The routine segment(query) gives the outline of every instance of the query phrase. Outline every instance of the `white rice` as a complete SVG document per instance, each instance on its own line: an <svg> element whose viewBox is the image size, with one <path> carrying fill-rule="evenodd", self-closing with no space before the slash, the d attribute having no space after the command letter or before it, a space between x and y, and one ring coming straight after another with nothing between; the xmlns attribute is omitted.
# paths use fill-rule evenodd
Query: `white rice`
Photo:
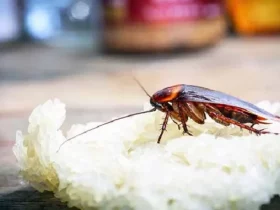
<svg viewBox="0 0 280 210"><path fill-rule="evenodd" d="M63 201L67 201L69 206L75 206L82 209L89 209L95 207L102 209L146 209L165 210L169 209L210 210L228 209L249 210L258 209L263 204L268 202L273 195L280 193L280 137L273 135L263 135L259 137L233 126L225 127L208 119L205 125L199 125L190 120L188 123L189 129L195 136L183 136L174 123L170 121L160 145L156 143L159 134L160 124L164 115L160 112L156 112L137 116L118 121L81 136L65 144L57 154L56 152L60 144L67 139L59 129L65 119L65 105L56 99L48 101L34 109L29 119L28 133L23 135L21 131L17 132L14 150L23 178L40 191L53 191L55 195ZM94 122L86 125L73 125L66 137L70 137L98 124ZM267 100L256 105L276 114L280 114L280 103L271 104ZM274 123L266 127L273 131L280 132L280 123ZM151 108L147 104L145 109Z"/></svg>

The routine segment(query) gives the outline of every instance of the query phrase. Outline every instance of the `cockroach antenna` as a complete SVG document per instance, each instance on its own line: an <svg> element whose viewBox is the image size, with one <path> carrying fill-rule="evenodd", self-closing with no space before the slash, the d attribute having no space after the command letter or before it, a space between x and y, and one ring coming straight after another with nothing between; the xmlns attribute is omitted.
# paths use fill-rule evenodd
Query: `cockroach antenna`
<svg viewBox="0 0 280 210"><path fill-rule="evenodd" d="M146 90L140 82L135 76L132 76L133 78L140 87L146 94L150 99L151 97L151 96Z"/></svg>
<svg viewBox="0 0 280 210"><path fill-rule="evenodd" d="M96 129L105 125L112 123L116 121L130 117L137 115L143 114L156 111L156 108L152 108L151 110L135 113L131 114L115 119L99 125L93 128L87 130L72 137L68 139L62 143L57 151L58 153L60 149L66 142L67 142L71 140L88 132Z"/></svg>
<svg viewBox="0 0 280 210"><path fill-rule="evenodd" d="M143 114L156 111L156 108L153 108L147 111L144 111L136 113L131 114L118 118L115 119L104 123L97 126L93 128L87 130L72 137L64 141L59 147L57 151L57 153L58 153L63 145L71 140L88 132L96 129L105 125L112 123L116 121L130 117L137 115ZM138 80L134 77L133 78L142 89L147 95L147 96L151 98L151 97L145 89Z"/></svg>

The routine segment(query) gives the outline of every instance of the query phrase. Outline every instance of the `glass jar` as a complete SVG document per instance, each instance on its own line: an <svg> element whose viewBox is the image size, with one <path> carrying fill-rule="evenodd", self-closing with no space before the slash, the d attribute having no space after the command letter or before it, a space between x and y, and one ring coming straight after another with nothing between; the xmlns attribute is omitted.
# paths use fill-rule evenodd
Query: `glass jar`
<svg viewBox="0 0 280 210"><path fill-rule="evenodd" d="M21 9L18 1L16 0L1 0L0 5L0 46L4 46L4 44L9 43L11 43L17 41L21 38L22 34L22 26L20 10Z"/></svg>
<svg viewBox="0 0 280 210"><path fill-rule="evenodd" d="M226 31L226 23L224 15L223 0L133 0L103 0L105 22L104 31L104 41L106 49L111 51L132 52L141 52L168 51L176 49L196 49L215 44L223 37Z"/></svg>
<svg viewBox="0 0 280 210"><path fill-rule="evenodd" d="M101 11L101 6L99 0L34 0L26 0L26 9L25 26L27 33L31 40L38 42L44 43L51 46L57 47L78 49L82 50L87 49L98 49L100 41L99 39L100 35L99 33Z"/></svg>

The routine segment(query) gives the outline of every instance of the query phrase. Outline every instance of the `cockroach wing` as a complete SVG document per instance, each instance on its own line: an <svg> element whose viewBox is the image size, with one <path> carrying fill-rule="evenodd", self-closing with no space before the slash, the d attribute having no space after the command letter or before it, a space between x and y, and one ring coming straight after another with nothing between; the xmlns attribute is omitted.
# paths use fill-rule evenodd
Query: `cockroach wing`
<svg viewBox="0 0 280 210"><path fill-rule="evenodd" d="M206 103L213 104L219 104L224 105L241 108L242 109L252 114L254 114L264 118L268 120L280 121L280 117L272 114L248 102L242 100L236 97L229 95L225 93L205 88L197 86L187 85L183 85L184 87L179 97L181 101L192 102Z"/></svg>

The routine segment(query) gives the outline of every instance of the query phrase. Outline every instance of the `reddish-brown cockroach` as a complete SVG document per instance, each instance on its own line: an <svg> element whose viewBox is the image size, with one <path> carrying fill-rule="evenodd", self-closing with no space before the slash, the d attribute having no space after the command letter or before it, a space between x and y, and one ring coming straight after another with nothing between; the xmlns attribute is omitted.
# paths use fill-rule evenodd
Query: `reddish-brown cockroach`
<svg viewBox="0 0 280 210"><path fill-rule="evenodd" d="M66 140L60 147L66 142L88 132L115 121L133 116L151 112L158 110L166 113L162 126L160 134L157 141L159 143L166 128L169 118L180 127L179 122L183 128L183 133L187 133L188 135L192 135L187 128L187 122L189 118L199 124L204 124L206 117L206 113L216 122L226 126L233 125L239 126L242 129L246 129L258 135L265 134L274 134L278 135L278 133L273 133L268 131L264 131L264 129L258 130L252 127L257 124L270 124L265 121L267 120L271 120L280 122L280 117L272 114L252 104L237 98L221 92L197 86L187 85L181 84L165 88L150 96L141 84L136 79L136 81L143 90L150 98L150 104L154 107L150 110L136 113L115 119L107 122L85 131ZM248 122L252 126L246 125Z"/></svg>

